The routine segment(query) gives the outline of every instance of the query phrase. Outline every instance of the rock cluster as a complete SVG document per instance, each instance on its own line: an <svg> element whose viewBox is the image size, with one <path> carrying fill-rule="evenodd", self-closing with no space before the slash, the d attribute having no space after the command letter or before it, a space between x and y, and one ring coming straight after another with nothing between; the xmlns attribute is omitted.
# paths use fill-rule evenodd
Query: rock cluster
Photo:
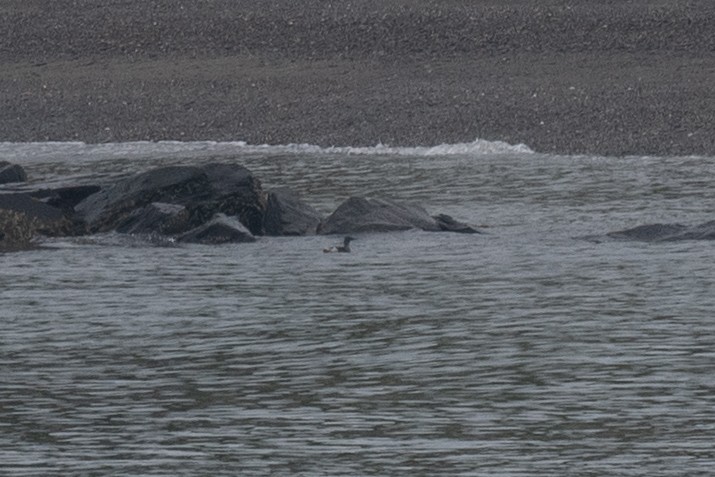
<svg viewBox="0 0 715 477"><path fill-rule="evenodd" d="M174 242L216 244L224 243L253 242L258 235L291 236L380 232L413 229L478 233L475 229L444 214L432 217L419 205L382 198L350 197L326 218L300 198L296 192L286 188L264 191L259 179L242 165L213 163L200 166L168 166L137 174L105 187L90 185L65 186L55 189L40 189L27 192L0 192L0 250L15 250L32 247L32 239L38 235L59 236L112 232L145 236L156 243Z"/></svg>
<svg viewBox="0 0 715 477"><path fill-rule="evenodd" d="M111 186L85 185L66 185L52 189L23 187L22 192L12 188L0 188L0 252L32 249L38 236L67 236L109 232L145 237L148 244L185 243L217 244L255 242L257 236L299 236L319 234L350 235L364 233L396 232L413 229L434 232L480 233L478 230L445 214L431 215L418 204L398 201L383 197L350 197L326 217L301 199L296 192L286 188L265 191L259 179L242 165L213 163L199 166L171 166L154 169L120 180ZM596 236L582 237L597 242L608 240L629 240L653 242L667 242L687 240L715 240L715 220L696 225L668 224L649 224ZM26 173L20 166L2 163L1 170L11 170L14 182L25 181Z"/></svg>

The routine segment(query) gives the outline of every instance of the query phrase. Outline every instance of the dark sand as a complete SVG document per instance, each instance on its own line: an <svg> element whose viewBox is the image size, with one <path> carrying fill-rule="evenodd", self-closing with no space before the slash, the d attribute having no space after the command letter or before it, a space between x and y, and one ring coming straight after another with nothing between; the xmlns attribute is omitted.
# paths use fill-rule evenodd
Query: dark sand
<svg viewBox="0 0 715 477"><path fill-rule="evenodd" d="M0 3L0 141L82 140L88 142L147 140L244 140L250 143L310 143L322 145L429 145L487 139L526 144L538 151L562 153L715 155L715 2L671 0L483 0L372 0L356 1L300 0L111 0L6 0Z"/></svg>

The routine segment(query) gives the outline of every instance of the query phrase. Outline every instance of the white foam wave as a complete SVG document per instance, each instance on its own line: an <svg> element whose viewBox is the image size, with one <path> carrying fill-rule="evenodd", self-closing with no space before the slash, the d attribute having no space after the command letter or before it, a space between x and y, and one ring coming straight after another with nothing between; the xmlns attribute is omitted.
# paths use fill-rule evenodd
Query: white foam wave
<svg viewBox="0 0 715 477"><path fill-rule="evenodd" d="M392 146L380 144L369 147L323 147L306 144L291 144L283 146L270 146L266 145L258 146L243 146L248 149L262 150L271 150L290 153L290 152L320 154L376 155L426 156L478 155L511 154L529 154L534 152L524 144L513 145L499 141L478 140L468 143L444 144L433 146Z"/></svg>
<svg viewBox="0 0 715 477"><path fill-rule="evenodd" d="M92 144L80 142L32 142L24 143L0 142L0 159L12 162L23 162L63 160L120 159L137 159L160 156L187 157L197 156L201 157L243 154L314 154L429 156L477 156L501 154L532 154L532 150L524 144L512 145L505 142L478 140L468 143L444 144L433 146L422 146L402 147L379 144L371 147L324 147L308 144L266 145L250 145L243 141L229 142L200 141L192 142L170 141L146 142L131 142Z"/></svg>

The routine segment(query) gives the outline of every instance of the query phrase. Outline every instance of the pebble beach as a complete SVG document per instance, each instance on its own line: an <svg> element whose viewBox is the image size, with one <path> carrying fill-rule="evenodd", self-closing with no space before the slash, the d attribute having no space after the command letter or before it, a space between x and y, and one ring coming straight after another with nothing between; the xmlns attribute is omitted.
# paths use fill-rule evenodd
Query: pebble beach
<svg viewBox="0 0 715 477"><path fill-rule="evenodd" d="M67 141L102 142L176 140L245 141L252 144L310 143L323 146L420 145L466 142L482 139L527 145L535 151L562 154L637 155L715 155L715 4L707 1L480 1L288 1L252 2L245 0L181 1L25 1L0 4L0 66L0 141Z"/></svg>

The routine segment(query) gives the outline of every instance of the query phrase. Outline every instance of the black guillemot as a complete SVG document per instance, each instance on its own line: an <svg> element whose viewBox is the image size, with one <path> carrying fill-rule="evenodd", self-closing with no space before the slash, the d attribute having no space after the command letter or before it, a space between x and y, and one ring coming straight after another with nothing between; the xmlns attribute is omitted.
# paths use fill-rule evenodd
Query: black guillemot
<svg viewBox="0 0 715 477"><path fill-rule="evenodd" d="M327 253L336 252L340 252L347 253L351 252L350 246L350 242L354 240L354 238L347 235L344 239L343 245L338 245L323 249L323 252Z"/></svg>

